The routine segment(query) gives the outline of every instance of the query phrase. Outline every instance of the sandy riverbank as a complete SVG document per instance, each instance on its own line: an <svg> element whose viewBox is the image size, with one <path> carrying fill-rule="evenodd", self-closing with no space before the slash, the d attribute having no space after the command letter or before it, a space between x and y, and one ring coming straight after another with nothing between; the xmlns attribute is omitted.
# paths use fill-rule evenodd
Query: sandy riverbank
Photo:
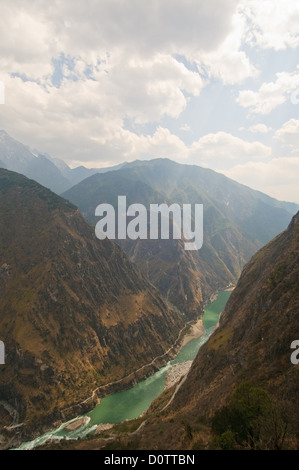
<svg viewBox="0 0 299 470"><path fill-rule="evenodd" d="M166 375L164 390L168 389L180 381L180 379L188 373L193 361L187 361L173 365ZM205 330L203 326L203 322L202 319L198 319L190 328L186 335L184 337L181 344L180 349L182 349L186 344L195 339L199 338L204 334Z"/></svg>
<svg viewBox="0 0 299 470"><path fill-rule="evenodd" d="M98 426L95 431L95 435L100 433L106 430L108 430L112 428L113 428L114 424L108 423L104 423L99 425Z"/></svg>
<svg viewBox="0 0 299 470"><path fill-rule="evenodd" d="M173 365L166 375L164 390L166 390L174 385L180 381L180 379L188 373L193 361L189 360L191 361L187 361Z"/></svg>
<svg viewBox="0 0 299 470"><path fill-rule="evenodd" d="M75 431L84 426L87 425L90 420L90 418L88 417L82 417L77 419L65 427L65 430L70 431Z"/></svg>
<svg viewBox="0 0 299 470"><path fill-rule="evenodd" d="M190 329L184 337L180 348L181 348L186 345L186 344L192 340L200 337L204 334L205 330L203 326L203 324L202 319L198 319L196 323L192 325Z"/></svg>

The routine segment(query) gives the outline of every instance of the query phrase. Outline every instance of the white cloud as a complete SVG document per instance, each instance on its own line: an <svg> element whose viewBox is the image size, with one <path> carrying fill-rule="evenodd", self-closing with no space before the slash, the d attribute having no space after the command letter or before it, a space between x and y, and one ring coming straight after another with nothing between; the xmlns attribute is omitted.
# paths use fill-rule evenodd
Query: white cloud
<svg viewBox="0 0 299 470"><path fill-rule="evenodd" d="M268 49L281 50L289 47L296 48L299 44L298 26L299 18L299 5L297 0L241 0L239 7L250 23L250 27L247 41L252 45L257 45L262 48Z"/></svg>
<svg viewBox="0 0 299 470"><path fill-rule="evenodd" d="M185 124L181 126L180 129L182 131L186 132L190 132L191 130L190 126L187 124Z"/></svg>
<svg viewBox="0 0 299 470"><path fill-rule="evenodd" d="M132 59L126 62L123 57L115 62L107 60L94 69L92 77L88 79L83 73L86 64L81 60L75 61L73 73L77 81L64 78L59 89L47 83L43 86L31 81L24 81L18 77L5 76L6 94L6 106L0 109L0 124L13 136L33 147L42 149L51 154L70 161L82 159L80 163L104 158L121 160L126 154L130 160L139 157L133 149L131 157L120 142L121 138L131 149L133 140L141 141L123 128L126 116L139 124L151 121L158 121L165 115L176 117L185 109L189 94L197 96L204 84L199 75L189 70L185 66L169 56L158 55L151 61Z"/></svg>
<svg viewBox="0 0 299 470"><path fill-rule="evenodd" d="M186 107L190 97L199 95L205 84L199 73L191 70L173 56L179 54L192 56L199 51L213 50L230 31L230 21L236 5L236 0L224 0L219 10L219 0L192 0L183 3L178 0L143 2L132 0L73 1L49 2L42 0L27 2L17 0L10 2L4 0L1 5L0 53L1 77L6 86L6 107L0 109L0 125L13 135L36 148L41 148L68 161L77 159L77 154L82 156L81 162L102 159L102 150L109 158L121 158L117 145L117 136L127 134L123 126L124 119L128 118L136 123L159 122L165 115L176 119ZM52 85L51 78L55 70L55 61L63 60L64 56L73 66L62 65L62 81L58 88ZM19 79L18 75L30 80L25 82ZM10 74L18 74L14 79Z"/></svg>
<svg viewBox="0 0 299 470"><path fill-rule="evenodd" d="M0 28L1 33L0 40L0 66L2 73L17 73L31 77L33 79L41 79L51 74L52 68L51 59L57 52L57 43L53 24L37 15L30 12L30 8L26 8L25 2L9 2L5 1L1 3Z"/></svg>
<svg viewBox="0 0 299 470"><path fill-rule="evenodd" d="M109 96L109 105L121 116L129 117L140 123L151 121L158 121L165 115L176 117L185 109L187 102L184 92L194 96L198 96L204 84L199 74L188 70L184 65L168 55L158 54L149 60L144 60L136 58L132 58L128 60L124 57L118 59L117 63L113 64L113 68L103 78L95 73L95 75L105 96Z"/></svg>
<svg viewBox="0 0 299 470"><path fill-rule="evenodd" d="M152 158L161 157L167 157L168 159L171 154L171 158L177 161L183 161L187 158L188 154L188 148L183 141L173 134L171 134L169 130L165 128L159 127L152 137L147 136L143 140L141 148L144 149L142 153L147 154Z"/></svg>
<svg viewBox="0 0 299 470"><path fill-rule="evenodd" d="M259 123L254 125L253 125L249 127L249 131L255 133L265 134L270 132L272 129L273 128L269 127L263 123Z"/></svg>
<svg viewBox="0 0 299 470"><path fill-rule="evenodd" d="M207 72L209 76L218 78L226 84L235 84L240 83L245 79L249 77L257 77L260 72L251 62L243 47L246 44L266 49L282 50L288 47L295 48L299 45L298 25L299 23L299 5L297 0L239 0L235 13L232 17L230 30L226 37L219 45L211 51L204 51L199 56L197 60L200 70L203 69ZM253 98L249 92L245 98L251 102ZM281 104L281 100L273 103Z"/></svg>
<svg viewBox="0 0 299 470"><path fill-rule="evenodd" d="M293 91L299 87L299 71L297 70L291 73L285 72L276 73L276 81L274 82L263 83L260 87L258 91L246 90L240 90L237 101L243 108L249 108L252 113L260 114L264 115L269 113L278 106L283 103L289 98Z"/></svg>
<svg viewBox="0 0 299 470"><path fill-rule="evenodd" d="M24 73L33 78L51 73L51 58L58 58L61 53L74 57L80 57L86 62L95 66L99 58L103 58L107 52L111 55L120 50L126 51L127 57L131 55L149 58L158 53L172 55L176 54L191 55L200 50L212 50L217 47L230 30L231 18L238 0L209 0L189 0L185 2L178 0L152 0L148 2L137 0L103 0L99 1L89 0L64 0L57 2L49 2L45 0L30 2L22 0L2 0L0 24L2 33L1 46L1 62L2 70L18 73Z"/></svg>
<svg viewBox="0 0 299 470"><path fill-rule="evenodd" d="M279 158L275 158L267 162L260 161L258 162L248 162L242 165L237 165L230 169L222 172L227 176L243 184L250 186L251 188L265 192L275 198L282 200L286 200L299 203L299 187L298 183L299 165L299 158L295 157L283 157Z"/></svg>
<svg viewBox="0 0 299 470"><path fill-rule="evenodd" d="M86 0L83 4L81 0L66 0L59 3L59 8L52 8L52 17L56 24L60 25L60 36L65 48L73 54L83 56L86 51L98 51L98 49L109 50L123 46L131 53L141 53L143 57L157 51L164 53L186 53L186 50L192 51L200 49L206 50L215 48L227 33L230 27L230 20L236 6L237 0L211 0L207 2L203 0L190 0L186 3L179 0L152 0L148 2L137 0L103 0L96 2L92 0ZM40 5L46 3L39 1ZM223 8L219 8L220 3Z"/></svg>
<svg viewBox="0 0 299 470"><path fill-rule="evenodd" d="M275 134L275 138L282 142L285 146L290 148L293 152L299 152L299 120L294 119L290 119L290 120L283 124L281 128L277 130Z"/></svg>
<svg viewBox="0 0 299 470"><path fill-rule="evenodd" d="M230 168L237 161L241 161L256 160L268 158L271 154L271 148L257 141L255 142L248 142L225 132L218 132L214 134L208 134L199 139L198 141L193 143L190 149L190 158L193 162L216 169Z"/></svg>
<svg viewBox="0 0 299 470"><path fill-rule="evenodd" d="M244 41L246 32L246 18L237 11L232 18L232 26L230 31L226 38L221 43L217 49L200 54L198 61L199 71L202 68L206 70L209 76L219 78L223 83L231 85L240 83L245 79L249 77L255 77L258 75L258 71L250 61L245 52L241 50L243 41Z"/></svg>
<svg viewBox="0 0 299 470"><path fill-rule="evenodd" d="M212 115L213 99L208 93L226 93L227 89L221 85L234 85L231 96L236 96L241 81L262 74L248 56L254 58L261 48L278 50L298 46L298 2L274 0L187 0L152 0L148 2L137 0L72 0L48 1L2 0L0 23L0 78L5 84L5 105L0 106L0 127L26 144L78 165L105 166L126 160L131 161L142 156L149 158L165 156L183 162L191 162L221 170L241 167L253 175L255 169L278 169L278 163L270 167L271 148L261 142L248 142L233 135L233 125L244 126L244 122L227 122L230 132L215 132L219 127L219 120ZM292 96L293 91L299 88L299 69L292 73L281 72L271 81L262 85L257 91L245 89L239 93L238 103L256 114L266 114ZM298 144L297 138L298 132L297 124L291 120L276 132L276 136L292 153ZM179 121L174 125L182 131L191 131L184 123L190 121L193 116L192 130L195 135L209 132L189 146L166 128L166 122ZM259 133L260 138L271 129L261 122L248 130ZM204 98L193 107L194 99L202 94ZM208 115L202 130L203 115ZM54 72L56 81L54 86L51 78ZM266 182L270 188L270 173ZM252 51L247 44L256 46Z"/></svg>

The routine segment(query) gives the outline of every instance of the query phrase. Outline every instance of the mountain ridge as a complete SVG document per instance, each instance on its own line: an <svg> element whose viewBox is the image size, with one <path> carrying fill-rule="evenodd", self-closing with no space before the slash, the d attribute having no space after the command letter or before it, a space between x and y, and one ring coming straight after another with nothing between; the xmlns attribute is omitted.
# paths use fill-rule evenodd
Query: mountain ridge
<svg viewBox="0 0 299 470"><path fill-rule="evenodd" d="M258 251L245 266L220 318L219 324L206 343L202 345L187 374L170 389L164 391L152 404L145 414L135 420L115 425L110 434L106 432L62 446L51 443L45 449L108 450L179 450L246 450L250 449L269 450L284 449L297 451L299 439L299 385L299 364L291 362L292 344L299 330L299 285L299 211L285 230Z"/></svg>
<svg viewBox="0 0 299 470"><path fill-rule="evenodd" d="M24 426L21 430L23 436L28 435L60 419L62 410L70 407L68 416L72 416L77 406L88 398L92 390L98 387L101 396L109 391L99 387L111 382L115 382L131 374L130 381L118 385L116 389L126 387L151 373L168 360L173 351L157 362L146 368L157 356L162 356L176 343L179 333L185 325L185 320L168 306L156 290L139 272L119 246L109 240L100 241L96 239L93 227L84 220L76 207L32 180L7 170L0 170L0 333L6 347L6 364L1 366L0 383L0 399L16 409ZM95 393L93 400L86 402L81 411L90 409L99 397ZM142 367L146 367L140 375L133 373ZM5 423L9 426L9 418L5 417Z"/></svg>
<svg viewBox="0 0 299 470"><path fill-rule="evenodd" d="M202 313L203 303L216 291L236 282L243 266L260 247L287 226L291 217L291 212L296 205L280 202L233 181L221 174L199 167L179 164L168 159L158 159L127 164L117 171L93 175L64 193L63 196L78 206L82 213L91 223L96 224L95 207L101 203L108 203L116 207L118 195L127 195L127 205L134 203L142 203L147 209L151 203L182 204L203 204L204 212L204 246L197 252L186 252L180 240L116 240L149 279L171 303L175 305L190 318L195 318Z"/></svg>
<svg viewBox="0 0 299 470"><path fill-rule="evenodd" d="M103 168L88 168L81 166L72 169L62 160L40 152L36 150L32 150L17 140L13 138L4 130L0 130L0 168L3 168L20 173L34 180L44 186L59 194L68 189L82 180L91 175L100 172L112 171L113 168L117 169L125 164L125 162L114 167Z"/></svg>
<svg viewBox="0 0 299 470"><path fill-rule="evenodd" d="M213 448L211 425L217 413L225 430L225 417L236 394L251 389L256 394L272 400L270 415L264 417L265 421L260 421L258 425L266 430L269 440L254 443L267 449L273 448L286 438L286 445L293 449L298 448L298 427L299 365L291 362L291 345L299 329L299 291L298 287L299 269L299 211L292 219L287 229L281 233L255 254L245 266L236 287L232 293L220 318L218 327L208 340L200 349L188 373L167 409L164 412L162 406L166 399L163 394L152 406L145 418L147 422L135 437L134 444L137 449L147 449L150 443L151 448L180 449ZM124 438L123 444L129 445L130 440ZM210 444L203 443L210 439Z"/></svg>

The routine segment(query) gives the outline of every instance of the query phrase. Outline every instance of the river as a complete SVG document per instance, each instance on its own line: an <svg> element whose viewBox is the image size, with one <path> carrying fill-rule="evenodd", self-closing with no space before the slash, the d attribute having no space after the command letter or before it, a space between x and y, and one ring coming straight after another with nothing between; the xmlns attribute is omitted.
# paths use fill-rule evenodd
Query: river
<svg viewBox="0 0 299 470"><path fill-rule="evenodd" d="M153 375L145 380L140 382L131 389L113 394L102 399L100 404L91 411L85 415L86 419L86 424L74 431L67 431L65 428L71 423L76 421L78 417L61 425L58 429L50 431L32 441L23 443L18 449L28 450L38 446L50 439L61 439L63 438L74 439L88 435L93 433L99 424L108 423L118 423L129 419L133 419L138 417L149 408L154 399L158 397L164 390L166 374L174 364L192 360L194 359L199 349L207 340L218 322L220 313L222 312L232 291L223 291L218 293L217 298L204 308L204 314L202 318L205 331L201 337L189 341L179 352L175 358Z"/></svg>

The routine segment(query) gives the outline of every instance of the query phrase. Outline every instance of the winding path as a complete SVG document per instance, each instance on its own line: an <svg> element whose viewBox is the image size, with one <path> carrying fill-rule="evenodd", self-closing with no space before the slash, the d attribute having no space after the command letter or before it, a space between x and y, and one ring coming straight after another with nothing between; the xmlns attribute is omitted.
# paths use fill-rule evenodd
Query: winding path
<svg viewBox="0 0 299 470"><path fill-rule="evenodd" d="M161 359L169 354L178 344L181 338L183 331L187 329L195 321L191 321L187 322L184 326L179 332L178 336L175 342L170 347L166 352L161 355L154 358L150 363L146 364L122 378L116 381L101 385L93 390L91 396L79 403L66 408L62 410L62 413L66 411L70 410L76 406L85 405L88 401L92 401L94 399L96 392L109 386L115 385L127 380L137 374L144 369L153 365L157 360Z"/></svg>

